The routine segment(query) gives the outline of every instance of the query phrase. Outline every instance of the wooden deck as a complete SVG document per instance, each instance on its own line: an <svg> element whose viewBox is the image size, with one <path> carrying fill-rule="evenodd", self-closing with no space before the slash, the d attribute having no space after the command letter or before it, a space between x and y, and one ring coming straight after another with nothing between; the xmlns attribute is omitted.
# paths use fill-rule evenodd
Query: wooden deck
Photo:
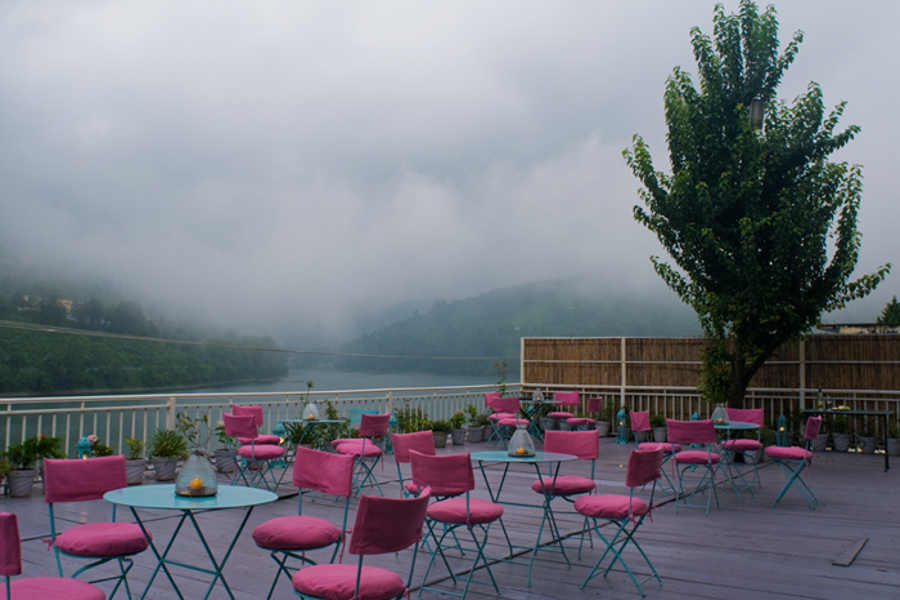
<svg viewBox="0 0 900 600"><path fill-rule="evenodd" d="M702 510L678 509L664 497L637 537L663 579L663 587L649 580L643 585L648 599L699 598L708 599L775 598L900 598L900 465L885 474L882 456L825 453L816 456L807 479L821 501L817 511L810 511L799 492L792 490L775 509L771 505L785 478L771 462L762 469L763 488L741 502L729 488L719 487L720 506L705 517ZM499 527L492 527L488 551L503 599L639 598L635 588L618 565L605 580L598 576L583 592L578 587L601 552L597 543L579 559L577 553L581 520L577 515L562 515L559 520L572 566L568 568L559 553L539 552L532 587L527 586L528 565L499 562L510 554ZM264 598L276 568L267 553L255 547L249 531L271 517L296 514L296 497L287 486L279 491L286 497L254 511L225 570L237 599ZM47 511L37 486L31 499L0 498L0 510L19 514L25 575L55 575L55 559L43 541L49 534ZM624 464L630 447L616 445L612 439L603 439L596 474L600 493L624 492ZM216 555L221 556L239 523L239 510L202 513L197 517ZM541 510L508 507L503 518L514 544L533 545ZM58 519L72 522L108 518L109 507L102 502L58 505ZM534 470L521 464L507 482L503 497L538 501L528 484L534 479ZM175 567L171 568L186 598L202 598L208 577ZM142 511L156 540L166 541L175 525L175 513ZM340 522L340 506L331 498L304 499L304 513ZM182 533L171 557L196 562L203 558L202 548L192 532ZM149 551L138 556L129 578L133 591L141 592L155 563ZM396 554L373 557L365 563L390 568L406 575L412 551ZM399 495L395 466L389 457L384 469L377 471L388 495ZM836 566L831 563L864 537L868 540L850 566ZM165 578L158 576L148 597L162 599L176 597ZM435 565L429 582L453 591L443 566ZM474 584L468 597L476 599L497 597L489 586ZM628 550L625 557L638 575L648 574L637 552ZM421 586L428 555L420 550L413 586ZM461 573L470 565L471 555L451 559L452 566ZM568 463L561 472L588 474L588 465ZM447 448L446 452L495 449L481 444ZM295 597L283 578L274 598ZM480 473L476 471L477 496L488 497ZM227 598L220 584L210 597ZM68 573L75 569L76 560L63 560ZM474 580L486 582L486 573L479 569ZM426 591L423 598L442 598L438 592ZM488 470L492 481L499 477L499 468ZM345 552L344 563L356 560ZM517 557L527 563L530 553Z"/></svg>

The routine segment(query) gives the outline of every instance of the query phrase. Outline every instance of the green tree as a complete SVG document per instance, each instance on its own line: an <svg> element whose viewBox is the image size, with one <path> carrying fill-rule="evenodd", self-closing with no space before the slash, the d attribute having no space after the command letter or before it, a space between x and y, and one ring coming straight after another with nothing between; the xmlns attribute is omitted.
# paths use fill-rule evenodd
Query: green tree
<svg viewBox="0 0 900 600"><path fill-rule="evenodd" d="M891 325L893 326L900 325L900 303L898 303L897 297L893 296L892 301L886 304L877 320L877 323L883 325Z"/></svg>
<svg viewBox="0 0 900 600"><path fill-rule="evenodd" d="M844 102L825 115L821 89L814 82L790 105L776 99L775 90L796 54L803 35L798 31L780 54L776 10L771 6L761 14L752 0L741 0L739 14L726 14L721 4L715 7L713 40L694 27L690 34L699 72L699 90L687 73L676 67L667 81L664 99L672 174L655 171L648 145L636 134L633 148L623 152L627 162L644 187L639 193L646 207L634 206L635 218L656 234L676 265L651 257L656 272L696 313L711 343L704 360L703 387L707 399L741 406L748 382L778 346L816 325L823 310L833 310L870 293L889 271L889 264L851 281L862 239L856 224L861 197L861 168L826 158L849 142L859 130L855 125L835 133ZM750 104L765 108L764 129L756 130L750 123Z"/></svg>

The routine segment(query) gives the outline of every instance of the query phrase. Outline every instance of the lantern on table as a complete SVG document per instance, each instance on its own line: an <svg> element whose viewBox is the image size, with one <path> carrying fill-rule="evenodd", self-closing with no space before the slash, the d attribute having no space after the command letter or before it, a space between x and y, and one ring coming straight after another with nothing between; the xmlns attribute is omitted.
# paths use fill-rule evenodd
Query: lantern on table
<svg viewBox="0 0 900 600"><path fill-rule="evenodd" d="M716 425L727 425L729 421L727 410L719 403L714 410L711 416L712 421Z"/></svg>
<svg viewBox="0 0 900 600"><path fill-rule="evenodd" d="M175 493L180 496L195 497L206 497L215 495L217 491L217 482L214 468L200 450L194 450L182 466L175 483Z"/></svg>
<svg viewBox="0 0 900 600"><path fill-rule="evenodd" d="M82 436L77 443L77 449L79 458L86 459L91 456L92 446L91 442L87 436Z"/></svg>
<svg viewBox="0 0 900 600"><path fill-rule="evenodd" d="M627 414L625 407L623 407L616 413L616 421L617 433L616 444L624 444L628 443L627 424L626 422Z"/></svg>
<svg viewBox="0 0 900 600"><path fill-rule="evenodd" d="M512 435L508 443L507 452L509 456L522 457L531 457L535 455L535 444L528 432L524 423L516 424L516 429Z"/></svg>
<svg viewBox="0 0 900 600"><path fill-rule="evenodd" d="M315 402L310 401L305 405L303 412L303 418L307 420L316 420L320 418L319 409Z"/></svg>
<svg viewBox="0 0 900 600"><path fill-rule="evenodd" d="M778 417L777 422L776 441L776 445L785 447L789 446L789 434L786 427L787 423L787 418L783 414Z"/></svg>

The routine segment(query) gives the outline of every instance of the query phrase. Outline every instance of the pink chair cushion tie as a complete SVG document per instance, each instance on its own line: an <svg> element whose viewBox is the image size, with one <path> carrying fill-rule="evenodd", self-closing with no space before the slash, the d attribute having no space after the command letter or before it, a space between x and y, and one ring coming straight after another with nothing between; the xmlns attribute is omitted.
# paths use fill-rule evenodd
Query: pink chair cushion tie
<svg viewBox="0 0 900 600"><path fill-rule="evenodd" d="M346 455L370 457L377 456L381 456L383 453L382 449L373 443L367 442L366 444L348 443L342 443L337 445L336 448L337 452Z"/></svg>
<svg viewBox="0 0 900 600"><path fill-rule="evenodd" d="M341 538L341 532L338 527L323 519L299 515L274 518L256 527L252 532L252 536L257 545L263 548L271 550L295 550L314 549L324 547L334 543Z"/></svg>
<svg viewBox="0 0 900 600"><path fill-rule="evenodd" d="M666 455L671 453L673 444L664 442L643 442L638 444L638 449L642 451L649 451L662 450ZM674 444L675 452L679 452L683 449L680 444Z"/></svg>
<svg viewBox="0 0 900 600"><path fill-rule="evenodd" d="M149 545L139 526L133 523L119 522L97 522L77 525L58 535L55 540L56 545L61 551L72 555L88 557L101 557L133 554L143 551Z"/></svg>
<svg viewBox="0 0 900 600"><path fill-rule="evenodd" d="M456 497L434 503L428 506L427 515L430 519L441 522L459 524L467 524L466 505L466 497ZM503 516L503 507L486 500L474 498L469 498L469 515L468 524L481 524L491 522Z"/></svg>
<svg viewBox="0 0 900 600"><path fill-rule="evenodd" d="M796 460L810 460L813 456L812 452L800 447L788 447L770 446L765 448L766 455L773 459Z"/></svg>
<svg viewBox="0 0 900 600"><path fill-rule="evenodd" d="M760 441L753 439L736 439L732 440L727 440L722 446L726 448L737 452L754 451L761 449L762 445Z"/></svg>
<svg viewBox="0 0 900 600"><path fill-rule="evenodd" d="M707 453L707 451L699 450L690 450L678 452L674 455L675 462L679 464L707 464L708 462L711 464L718 464L721 459L719 454L715 453Z"/></svg>
<svg viewBox="0 0 900 600"><path fill-rule="evenodd" d="M71 578L47 577L33 577L11 581L11 596L14 600L18 599L27 600L105 600L105 593L100 589L89 583ZM0 598L6 598L6 586L0 583Z"/></svg>
<svg viewBox="0 0 900 600"><path fill-rule="evenodd" d="M531 489L535 492L544 494L545 490L549 490L551 494L562 496L590 492L597 488L595 482L588 478L575 475L560 475L556 477L555 484L553 478L549 476L540 480L535 480L531 485Z"/></svg>
<svg viewBox="0 0 900 600"><path fill-rule="evenodd" d="M629 496L616 494L605 494L601 495L587 495L579 497L574 504L575 510L581 514L590 517L613 519L623 519L629 517ZM645 501L637 497L632 497L631 502L632 515L640 516L648 512L649 506Z"/></svg>
<svg viewBox="0 0 900 600"><path fill-rule="evenodd" d="M546 414L550 418L570 418L575 417L573 413L565 411L554 411Z"/></svg>
<svg viewBox="0 0 900 600"><path fill-rule="evenodd" d="M299 570L293 575L292 580L295 589L302 594L328 600L387 600L403 594L406 590L404 582L401 577L392 571L364 565L361 569L359 595L354 597L358 565L342 564L322 564L312 566Z"/></svg>

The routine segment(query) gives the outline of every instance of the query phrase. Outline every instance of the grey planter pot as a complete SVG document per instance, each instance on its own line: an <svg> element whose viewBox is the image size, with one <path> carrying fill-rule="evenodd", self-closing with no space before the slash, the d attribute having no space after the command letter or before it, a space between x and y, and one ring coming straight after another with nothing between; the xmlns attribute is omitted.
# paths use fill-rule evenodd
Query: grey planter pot
<svg viewBox="0 0 900 600"><path fill-rule="evenodd" d="M609 435L609 422L605 421L596 421L596 428L598 432L599 437L605 437Z"/></svg>
<svg viewBox="0 0 900 600"><path fill-rule="evenodd" d="M10 497L27 497L31 495L36 473L35 469L18 469L10 472L7 476L7 483Z"/></svg>
<svg viewBox="0 0 900 600"><path fill-rule="evenodd" d="M900 456L900 438L888 438L886 451L888 455L893 456Z"/></svg>
<svg viewBox="0 0 900 600"><path fill-rule="evenodd" d="M850 440L850 435L846 433L832 433L832 446L834 451L839 452L847 452L849 448Z"/></svg>
<svg viewBox="0 0 900 600"><path fill-rule="evenodd" d="M860 436L859 438L860 445L860 449L861 453L866 454L874 454L876 447L875 437Z"/></svg>
<svg viewBox="0 0 900 600"><path fill-rule="evenodd" d="M447 443L448 434L446 432L442 432L434 431L433 434L435 446L437 448L445 448Z"/></svg>
<svg viewBox="0 0 900 600"><path fill-rule="evenodd" d="M451 431L451 436L453 445L464 445L466 438L466 429L455 429Z"/></svg>
<svg viewBox="0 0 900 600"><path fill-rule="evenodd" d="M161 457L151 457L151 462L153 466L156 481L174 481L176 474L177 458Z"/></svg>
<svg viewBox="0 0 900 600"><path fill-rule="evenodd" d="M235 455L233 451L221 448L214 451L215 466L217 471L223 473L231 473L235 471L236 464L235 461Z"/></svg>
<svg viewBox="0 0 900 600"><path fill-rule="evenodd" d="M143 483L146 466L146 461L143 459L128 459L126 462L126 478L128 485L138 485Z"/></svg>
<svg viewBox="0 0 900 600"><path fill-rule="evenodd" d="M484 428L480 426L470 426L465 429L467 438L470 443L476 443L482 441L483 437L483 432Z"/></svg>
<svg viewBox="0 0 900 600"><path fill-rule="evenodd" d="M653 430L653 434L654 442L662 443L666 441L666 436L667 432L666 427L654 427Z"/></svg>

